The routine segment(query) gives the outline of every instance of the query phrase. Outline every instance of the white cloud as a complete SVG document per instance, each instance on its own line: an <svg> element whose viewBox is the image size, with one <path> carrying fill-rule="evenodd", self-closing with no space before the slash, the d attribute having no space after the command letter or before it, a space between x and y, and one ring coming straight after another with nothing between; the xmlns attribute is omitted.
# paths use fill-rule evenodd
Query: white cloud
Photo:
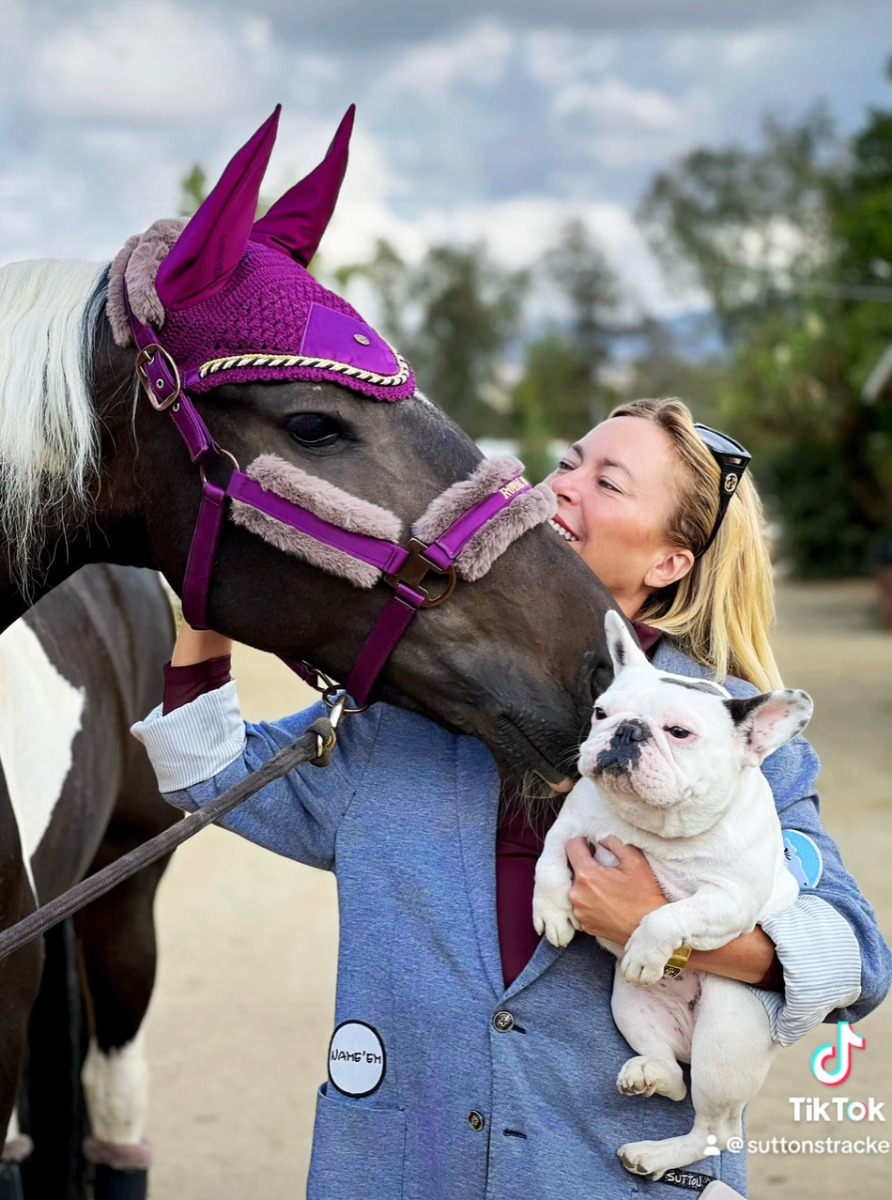
<svg viewBox="0 0 892 1200"><path fill-rule="evenodd" d="M617 38L583 37L561 30L537 30L526 35L522 43L528 68L532 77L538 82L550 89L559 84L576 81L579 77L599 74L616 61L621 46Z"/></svg>
<svg viewBox="0 0 892 1200"><path fill-rule="evenodd" d="M721 49L722 56L728 65L741 68L760 65L777 53L786 39L778 32L765 30L743 33L724 39Z"/></svg>
<svg viewBox="0 0 892 1200"><path fill-rule="evenodd" d="M561 117L572 117L582 113L589 114L610 125L624 127L637 127L649 130L663 131L676 129L683 120L683 110L679 103L661 91L633 87L616 78L611 78L597 84L578 82L570 83L556 92L553 103L554 112Z"/></svg>
<svg viewBox="0 0 892 1200"><path fill-rule="evenodd" d="M275 52L269 20L264 17L246 17L216 21L165 0L125 0L115 8L100 8L52 29L35 41L26 81L27 96L36 107L59 117L105 119L133 124L205 119L251 108L260 82L274 66Z"/></svg>
<svg viewBox="0 0 892 1200"><path fill-rule="evenodd" d="M468 84L485 87L496 83L503 77L516 44L516 38L500 21L478 20L457 34L413 46L396 56L387 75L380 80L376 92L378 102L391 101L407 94L432 103L441 102L457 85Z"/></svg>

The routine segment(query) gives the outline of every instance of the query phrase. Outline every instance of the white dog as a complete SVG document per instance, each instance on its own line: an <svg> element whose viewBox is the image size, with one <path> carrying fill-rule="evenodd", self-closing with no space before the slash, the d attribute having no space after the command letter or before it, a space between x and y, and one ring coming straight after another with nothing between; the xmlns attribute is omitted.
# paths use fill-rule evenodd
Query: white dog
<svg viewBox="0 0 892 1200"><path fill-rule="evenodd" d="M714 683L662 673L650 664L617 614L608 612L605 624L616 678L595 707L591 733L579 752L580 781L567 798L548 836L536 872L533 923L554 945L567 946L577 928L568 896L572 880L565 849L568 839L582 835L594 845L609 834L643 850L669 903L645 916L624 947L598 939L618 960L612 999L613 1016L620 1031L637 1053L621 1069L616 1084L621 1093L683 1099L686 1093L680 1062L690 1063L695 1122L689 1134L667 1139L626 1144L617 1151L627 1170L653 1178L702 1158L709 1147L725 1148L730 1137L740 1136L742 1109L761 1087L777 1047L770 1037L768 1018L758 999L743 983L688 969L679 978L664 977L665 963L680 945L700 950L717 949L795 901L799 888L785 861L781 830L770 787L759 768L765 758L806 727L813 705L805 692L784 690L741 700ZM616 865L616 858L599 846L596 857L603 865Z"/></svg>

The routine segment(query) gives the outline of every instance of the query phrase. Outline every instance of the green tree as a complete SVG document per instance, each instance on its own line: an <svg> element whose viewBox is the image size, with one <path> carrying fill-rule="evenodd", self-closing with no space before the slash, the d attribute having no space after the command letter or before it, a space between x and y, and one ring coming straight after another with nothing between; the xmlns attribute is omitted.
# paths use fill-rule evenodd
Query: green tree
<svg viewBox="0 0 892 1200"><path fill-rule="evenodd" d="M860 392L868 371L892 337L889 306L862 304L863 286L888 260L888 221L892 155L887 132L892 113L872 112L865 128L848 144L835 139L825 113L813 112L797 125L764 124L762 144L755 149L698 150L655 180L641 209L645 228L671 276L708 293L729 347L726 373L717 398L720 418L757 453L755 470L784 522L791 559L800 575L831 575L863 570L869 563L873 546L890 526L890 498L888 416L864 404Z"/></svg>
<svg viewBox="0 0 892 1200"><path fill-rule="evenodd" d="M556 387L553 393L554 432L578 437L581 430L603 418L614 397L604 382L604 373L610 362L613 338L622 327L619 312L624 302L624 296L617 276L598 243L580 219L570 219L562 228L554 245L544 253L542 266L567 307L569 318L564 334L566 345L558 360L562 374L560 395Z"/></svg>
<svg viewBox="0 0 892 1200"><path fill-rule="evenodd" d="M786 299L791 279L804 280L825 269L832 240L828 195L839 170L840 148L826 110L817 106L798 123L786 124L769 117L763 121L761 146L752 151L738 146L697 150L685 156L675 167L656 176L642 201L639 216L649 240L671 281L684 288L695 286L705 292L728 340L735 340L759 314Z"/></svg>
<svg viewBox="0 0 892 1200"><path fill-rule="evenodd" d="M196 163L190 169L182 179L180 184L181 192L178 215L182 217L191 217L196 212L207 196L208 192L206 172L201 165Z"/></svg>

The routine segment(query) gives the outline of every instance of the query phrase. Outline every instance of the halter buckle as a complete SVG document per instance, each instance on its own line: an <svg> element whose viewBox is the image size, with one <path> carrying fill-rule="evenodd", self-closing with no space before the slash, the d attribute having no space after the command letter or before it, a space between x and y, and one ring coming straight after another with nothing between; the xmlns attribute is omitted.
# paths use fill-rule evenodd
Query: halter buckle
<svg viewBox="0 0 892 1200"><path fill-rule="evenodd" d="M135 362L135 373L152 407L159 412L164 412L178 400L182 393L182 380L176 363L170 354L160 345L154 343L144 347L138 352Z"/></svg>
<svg viewBox="0 0 892 1200"><path fill-rule="evenodd" d="M457 580L454 565L445 569L439 567L424 556L429 547L417 538L411 538L406 548L410 555L397 573L383 575L385 582L396 589L402 583L426 596L420 608L430 608L438 606L450 597L455 588ZM440 595L433 596L421 585L430 571L446 578L447 582L445 589Z"/></svg>

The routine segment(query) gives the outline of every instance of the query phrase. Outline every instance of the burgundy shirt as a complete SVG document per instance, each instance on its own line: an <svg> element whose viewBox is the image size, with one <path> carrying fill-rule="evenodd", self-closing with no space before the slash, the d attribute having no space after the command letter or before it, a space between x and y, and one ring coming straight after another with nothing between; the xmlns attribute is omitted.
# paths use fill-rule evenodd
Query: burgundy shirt
<svg viewBox="0 0 892 1200"><path fill-rule="evenodd" d="M496 909L503 977L506 988L518 977L534 953L539 940L532 923L532 903L535 869L552 817L542 816L530 820L520 813L500 816L496 837ZM163 709L165 714L230 681L230 656L223 656L202 663L181 667L164 666L165 686ZM643 649L650 657L661 636L661 631L636 623L634 628Z"/></svg>

